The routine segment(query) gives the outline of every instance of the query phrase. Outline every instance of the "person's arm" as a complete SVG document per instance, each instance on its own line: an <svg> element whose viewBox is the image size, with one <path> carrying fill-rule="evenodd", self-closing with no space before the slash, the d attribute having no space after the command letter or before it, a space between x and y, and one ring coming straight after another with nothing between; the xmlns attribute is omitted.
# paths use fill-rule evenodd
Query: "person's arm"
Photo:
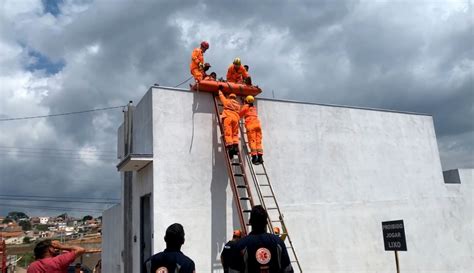
<svg viewBox="0 0 474 273"><path fill-rule="evenodd" d="M249 74L248 73L243 66L240 66L240 70L244 80L249 77Z"/></svg>
<svg viewBox="0 0 474 273"><path fill-rule="evenodd" d="M79 257L80 256L85 253L85 249L79 246L71 245L72 246L62 244L58 241L54 240L56 241L52 241L51 246L56 249L63 250L75 253L75 258Z"/></svg>
<svg viewBox="0 0 474 273"><path fill-rule="evenodd" d="M227 105L228 101L227 100L223 94L221 90L220 89L218 93L219 97L219 98L224 106Z"/></svg>
<svg viewBox="0 0 474 273"><path fill-rule="evenodd" d="M227 81L232 80L232 72L233 66L230 66L228 69L227 73L226 78Z"/></svg>
<svg viewBox="0 0 474 273"><path fill-rule="evenodd" d="M240 118L244 117L249 109L249 105L248 104L244 104L244 105L241 109L239 113Z"/></svg>

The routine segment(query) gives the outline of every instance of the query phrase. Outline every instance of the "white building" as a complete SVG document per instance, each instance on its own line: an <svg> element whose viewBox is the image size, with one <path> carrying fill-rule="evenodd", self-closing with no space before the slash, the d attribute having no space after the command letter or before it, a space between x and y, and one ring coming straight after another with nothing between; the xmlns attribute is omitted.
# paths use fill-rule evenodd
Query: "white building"
<svg viewBox="0 0 474 273"><path fill-rule="evenodd" d="M428 115L340 106L260 99L258 105L264 136L265 164L304 272L395 272L394 253L384 251L381 221L404 219L408 251L399 253L401 272L474 272L473 206L473 170L456 170L458 183L444 183L432 117ZM211 94L163 87L152 87L133 110L132 127L122 125L118 132L119 169L124 172L122 176L122 203L103 213L103 272L141 272L141 263L151 255L164 249L163 235L167 226L178 221L186 230L186 241L182 250L196 262L197 272L222 272L219 257L223 244L231 238L232 230L239 227L230 189ZM127 130L131 131L131 139L123 139ZM132 154L126 157L124 153L129 147Z"/></svg>
<svg viewBox="0 0 474 273"><path fill-rule="evenodd" d="M39 223L44 225L48 223L49 219L49 217L39 217L40 221L41 222Z"/></svg>

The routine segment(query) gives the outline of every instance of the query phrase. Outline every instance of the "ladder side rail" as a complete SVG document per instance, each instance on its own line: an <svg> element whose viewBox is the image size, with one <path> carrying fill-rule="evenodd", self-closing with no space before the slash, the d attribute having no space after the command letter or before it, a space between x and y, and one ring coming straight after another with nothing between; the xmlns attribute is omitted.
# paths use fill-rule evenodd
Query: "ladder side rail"
<svg viewBox="0 0 474 273"><path fill-rule="evenodd" d="M280 219L279 219L282 225L283 226L284 226L287 238L294 256L298 267L301 273L302 271L301 266L297 257L295 249L293 245L293 243L290 236L283 218L280 208L276 199L272 185L269 183L269 179L268 174L265 167L263 163L260 165L262 165L265 175L266 179L267 177L269 187L271 191L276 207L279 215L280 215Z"/></svg>
<svg viewBox="0 0 474 273"><path fill-rule="evenodd" d="M252 162L251 161L251 157L249 151L248 142L246 139L246 130L244 125L243 122L240 122L240 126L242 138L244 141L244 150L246 154L245 159L246 157L246 161L249 166L249 170L260 202L264 209L268 211L267 206L263 197L263 196L258 178ZM268 225L269 231L273 233L273 226L272 222L269 217Z"/></svg>
<svg viewBox="0 0 474 273"><path fill-rule="evenodd" d="M224 147L224 155L229 178L231 183L231 187L233 194L234 198L234 202L237 208L239 215L239 219L243 233L247 235L247 226L245 221L238 191L236 184L235 178L231 163L229 157L228 151L225 147L225 140L223 127L220 116L218 105L218 97L214 95L214 106L216 117L220 130L220 134L221 142Z"/></svg>

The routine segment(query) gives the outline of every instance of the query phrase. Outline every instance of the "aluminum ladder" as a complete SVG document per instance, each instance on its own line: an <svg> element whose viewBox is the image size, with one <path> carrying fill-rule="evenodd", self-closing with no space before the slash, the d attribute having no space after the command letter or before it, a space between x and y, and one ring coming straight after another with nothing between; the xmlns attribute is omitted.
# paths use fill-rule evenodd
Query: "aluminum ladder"
<svg viewBox="0 0 474 273"><path fill-rule="evenodd" d="M214 104L216 121L220 129L220 135L221 141L224 151L225 160L235 205L239 213L239 219L242 233L247 236L248 232L248 228L250 225L249 221L251 210L254 204L250 187L244 165L244 158L245 158L239 150L237 158L230 159L228 151L225 147L224 128L220 116L222 105L219 100L218 96L214 95Z"/></svg>
<svg viewBox="0 0 474 273"><path fill-rule="evenodd" d="M285 242L292 266L296 273L296 268L299 269L299 272L303 272L291 239L284 222L284 219L279 206L264 163L257 165L253 165L251 161L251 155L249 149L249 145L245 127L243 121L240 121L240 127L241 137L244 143L243 145L243 149L250 174L253 181L254 187L261 205L264 207L268 214L269 219L268 224L269 232L274 233L273 228L275 227L279 227L281 232L280 236Z"/></svg>

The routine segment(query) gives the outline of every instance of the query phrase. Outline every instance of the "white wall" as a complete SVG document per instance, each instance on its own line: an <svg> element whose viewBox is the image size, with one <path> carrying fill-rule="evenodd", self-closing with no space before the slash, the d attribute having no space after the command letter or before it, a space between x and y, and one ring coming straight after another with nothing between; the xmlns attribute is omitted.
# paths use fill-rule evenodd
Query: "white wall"
<svg viewBox="0 0 474 273"><path fill-rule="evenodd" d="M122 260L121 253L123 249L123 223L122 221L123 217L122 205L116 205L103 212L102 239L102 251L101 255L102 261L102 273L123 273L123 265Z"/></svg>
<svg viewBox="0 0 474 273"><path fill-rule="evenodd" d="M432 118L429 116L267 100L259 100L258 104L264 132L265 162L298 254L305 272L394 272L394 253L384 251L381 225L381 221L404 219L409 251L400 253L401 272L473 272L472 185L444 185ZM182 250L195 261L198 272L220 272L218 257L222 246L230 237L232 229L238 226L232 203L222 151L214 118L211 95L206 93L183 92L154 87L152 92L153 138L153 164L141 178L136 176L138 182L134 190L135 216L139 216L139 195L151 190L153 194L154 212L154 253L164 249L163 237L166 227L175 222L183 223L186 233L186 242ZM133 253L139 253L137 245Z"/></svg>

